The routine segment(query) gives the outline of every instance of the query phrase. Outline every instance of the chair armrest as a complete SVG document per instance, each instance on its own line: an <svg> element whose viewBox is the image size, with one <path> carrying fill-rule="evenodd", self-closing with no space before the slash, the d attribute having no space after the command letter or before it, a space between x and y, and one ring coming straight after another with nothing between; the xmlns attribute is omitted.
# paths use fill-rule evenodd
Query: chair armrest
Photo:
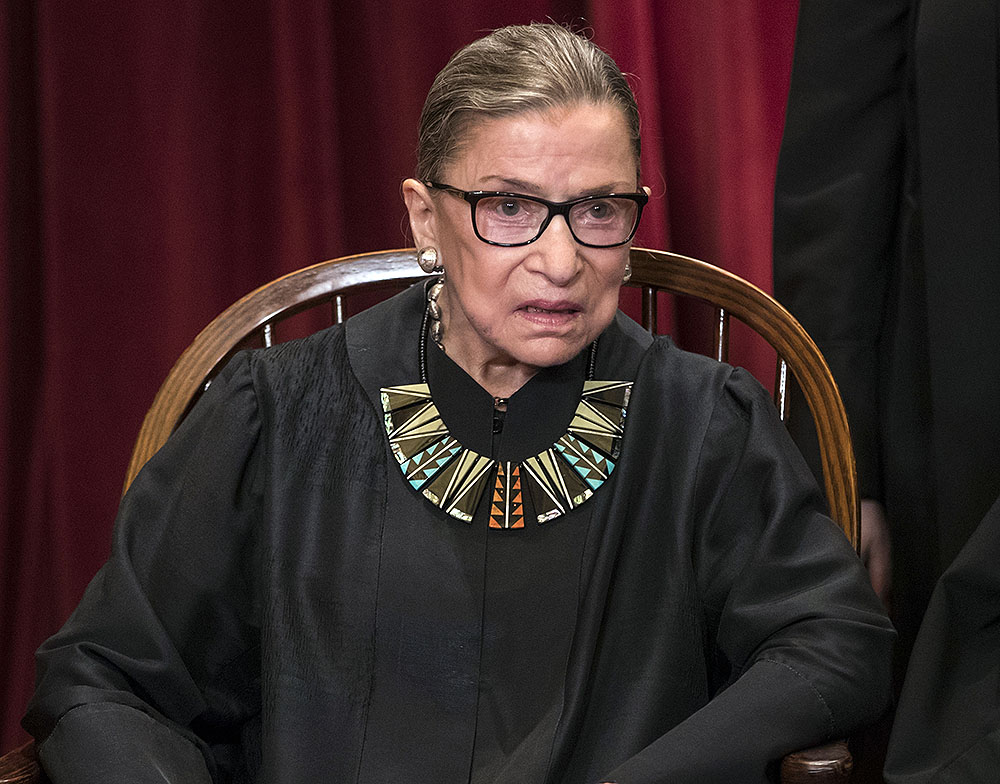
<svg viewBox="0 0 1000 784"><path fill-rule="evenodd" d="M38 763L33 742L30 742L3 755L0 759L0 784L48 784L48 780L42 771Z"/></svg>
<svg viewBox="0 0 1000 784"><path fill-rule="evenodd" d="M853 767L853 760L846 741L837 741L790 754L784 757L781 764L781 784L812 784L844 782L850 781Z"/></svg>

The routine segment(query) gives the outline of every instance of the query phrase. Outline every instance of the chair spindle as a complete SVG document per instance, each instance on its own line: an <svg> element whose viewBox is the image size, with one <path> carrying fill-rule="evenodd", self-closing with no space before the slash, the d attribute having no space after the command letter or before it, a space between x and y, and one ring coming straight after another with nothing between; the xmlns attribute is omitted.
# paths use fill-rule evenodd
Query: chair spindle
<svg viewBox="0 0 1000 784"><path fill-rule="evenodd" d="M642 320L642 326L653 335L657 334L657 289L652 286L642 286L642 302L641 306L642 310L641 316Z"/></svg>

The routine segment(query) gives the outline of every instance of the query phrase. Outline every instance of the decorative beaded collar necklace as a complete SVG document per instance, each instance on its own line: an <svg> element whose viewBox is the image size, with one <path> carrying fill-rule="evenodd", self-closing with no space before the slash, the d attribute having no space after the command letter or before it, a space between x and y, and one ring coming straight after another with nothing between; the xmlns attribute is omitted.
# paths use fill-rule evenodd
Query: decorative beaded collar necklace
<svg viewBox="0 0 1000 784"><path fill-rule="evenodd" d="M421 328L419 364L422 383L383 388L380 395L390 447L406 479L414 489L451 516L470 523L486 488L493 487L489 519L490 528L524 528L526 490L537 522L541 524L560 516L588 500L613 472L619 456L632 382L593 380L596 341L591 345L587 374L581 398L566 432L550 447L519 462L498 461L466 448L451 435L432 399L426 373L426 341L429 318L426 310Z"/></svg>

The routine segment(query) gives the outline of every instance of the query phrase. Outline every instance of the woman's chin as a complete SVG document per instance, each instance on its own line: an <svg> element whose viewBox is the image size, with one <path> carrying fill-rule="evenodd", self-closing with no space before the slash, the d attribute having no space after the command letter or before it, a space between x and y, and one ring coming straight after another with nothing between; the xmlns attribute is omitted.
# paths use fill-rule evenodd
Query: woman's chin
<svg viewBox="0 0 1000 784"><path fill-rule="evenodd" d="M535 338L524 342L512 352L512 356L520 363L539 368L561 365L573 359L590 344L590 340L582 339L550 338Z"/></svg>

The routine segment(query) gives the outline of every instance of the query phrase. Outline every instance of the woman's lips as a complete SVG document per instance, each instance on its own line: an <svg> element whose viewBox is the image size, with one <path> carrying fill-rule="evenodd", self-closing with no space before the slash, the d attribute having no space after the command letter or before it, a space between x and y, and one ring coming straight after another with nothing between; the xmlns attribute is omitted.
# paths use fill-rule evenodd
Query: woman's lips
<svg viewBox="0 0 1000 784"><path fill-rule="evenodd" d="M574 320L583 309L578 303L567 301L532 301L522 304L518 309L519 313L527 320L541 326L562 326Z"/></svg>

